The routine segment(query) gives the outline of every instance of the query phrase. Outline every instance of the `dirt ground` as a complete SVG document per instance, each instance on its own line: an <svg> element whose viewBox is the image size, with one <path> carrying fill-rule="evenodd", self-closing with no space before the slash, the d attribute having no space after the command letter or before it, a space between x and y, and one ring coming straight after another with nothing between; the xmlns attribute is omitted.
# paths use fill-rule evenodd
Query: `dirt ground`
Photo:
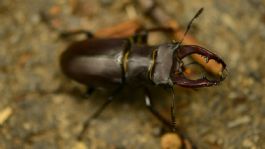
<svg viewBox="0 0 265 149"><path fill-rule="evenodd" d="M108 93L97 92L87 99L83 97L84 87L71 81L62 74L58 62L60 54L67 46L69 42L58 38L59 32L65 30L85 29L95 31L101 28L110 26L130 19L135 16L143 20L146 26L157 26L150 19L142 14L140 9L133 1L125 0L41 0L0 0L0 7L0 134L0 149L16 149L20 148L49 149L57 148L84 149L103 149L107 148L120 149L153 149L160 148L160 138L158 134L162 125L145 107L142 94L126 91L115 101L104 112L99 118L93 120L83 142L78 142L76 138L81 130L83 123L88 117L106 98ZM263 67L265 60L264 50L265 44L265 0L250 0L246 1L236 0L158 0L158 5L162 8L184 27L200 7L204 7L204 12L196 21L190 33L203 45L222 57L227 64L228 75L225 81L218 86L194 90L176 87L177 107L177 124L199 149L237 149L241 148L252 149L260 149L265 148L265 96L264 92L265 74ZM154 94L156 107L165 115L169 117L170 94L160 91Z"/></svg>

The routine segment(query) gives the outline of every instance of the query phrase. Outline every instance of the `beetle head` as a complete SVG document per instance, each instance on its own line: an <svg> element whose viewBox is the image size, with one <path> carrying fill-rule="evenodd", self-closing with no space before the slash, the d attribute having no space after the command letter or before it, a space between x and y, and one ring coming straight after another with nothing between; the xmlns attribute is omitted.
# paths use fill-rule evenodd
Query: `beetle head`
<svg viewBox="0 0 265 149"><path fill-rule="evenodd" d="M226 73L226 65L222 59L220 58L215 54L211 52L206 49L196 45L182 45L179 43L173 43L174 47L173 50L174 48L173 64L171 69L170 76L171 80L174 85L181 85L179 86L194 88L211 86L219 84L221 81L225 79ZM185 62L184 59L197 53L197 57L201 57L204 61L199 63L195 61L191 62ZM214 63L215 67L218 67L218 72L212 73L209 72L205 66L206 65L201 65L201 63Z"/></svg>
<svg viewBox="0 0 265 149"><path fill-rule="evenodd" d="M158 47L157 54L156 65L152 80L156 84L173 86L171 85L181 85L179 86L194 88L211 86L219 84L223 80L225 79L226 75L226 65L222 59L215 54L211 52L206 49L196 45L183 45L181 44L190 29L193 22L202 12L204 8L200 8L197 12L194 17L190 20L182 39L180 42L175 42L167 44L161 45ZM194 61L190 63L186 63L185 58L196 54L196 58L197 56L206 61ZM210 67L207 63L211 63L215 65ZM214 71L212 71L214 67L218 67ZM170 70L170 76L167 75ZM173 59L170 58L173 56Z"/></svg>

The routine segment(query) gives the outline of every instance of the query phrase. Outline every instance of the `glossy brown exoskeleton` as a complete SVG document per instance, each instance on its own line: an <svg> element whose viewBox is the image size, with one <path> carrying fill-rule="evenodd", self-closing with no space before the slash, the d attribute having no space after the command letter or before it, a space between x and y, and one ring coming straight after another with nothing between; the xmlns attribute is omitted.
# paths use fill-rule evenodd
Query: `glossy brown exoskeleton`
<svg viewBox="0 0 265 149"><path fill-rule="evenodd" d="M183 74L185 67L183 64L182 59L194 53L199 54L210 60L212 59L221 64L225 69L225 63L218 56L202 47L194 45L180 45L180 43L167 43L156 46L151 46L144 44L135 44L128 38L99 39L93 38L95 39L89 39L73 43L61 56L61 67L64 74L78 82L85 85L100 86L100 87L133 83L134 84L138 84L150 82L156 85L179 85L185 87L189 87L193 88L217 85L223 78L212 80L208 80L207 78L203 78L195 80L191 80L187 78Z"/></svg>
<svg viewBox="0 0 265 149"><path fill-rule="evenodd" d="M181 42L172 42L151 46L147 44L147 33L156 31L169 32L174 30L167 28L156 28L139 32L130 37L122 38L105 38L105 39L93 37L89 32L84 32L90 34L90 38L80 41L75 42L68 47L67 50L62 53L60 61L62 72L70 78L86 86L110 88L116 87L113 94L108 99L95 113L92 117L93 118L97 117L102 111L112 100L114 95L120 91L124 85L136 85L140 86L153 85L172 88L175 85L192 88L211 86L219 84L224 79L223 74L210 79L203 75L199 78L195 79L191 79L184 73L188 66L193 64L191 63L187 64L182 60L184 59L192 54L198 54L204 57L206 61L213 60L223 66L221 71L225 70L226 65L223 60L213 53L202 47L195 45L182 45ZM152 107L150 95L147 89L145 98L146 104L152 113L165 123L171 126L171 123L164 118ZM88 120L84 127L83 132L84 132L88 124ZM197 17L201 13L201 9L193 19Z"/></svg>

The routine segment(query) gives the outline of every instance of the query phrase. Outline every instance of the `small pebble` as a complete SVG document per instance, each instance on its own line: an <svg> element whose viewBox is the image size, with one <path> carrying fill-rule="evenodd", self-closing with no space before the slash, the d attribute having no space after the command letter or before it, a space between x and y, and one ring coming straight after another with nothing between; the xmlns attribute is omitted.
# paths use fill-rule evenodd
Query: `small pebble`
<svg viewBox="0 0 265 149"><path fill-rule="evenodd" d="M245 139L244 141L243 139L242 145L243 147L251 149L257 149L257 148L251 140L247 139Z"/></svg>
<svg viewBox="0 0 265 149"><path fill-rule="evenodd" d="M80 142L76 142L72 148L73 149L87 149L87 148L84 142L78 141Z"/></svg>
<svg viewBox="0 0 265 149"><path fill-rule="evenodd" d="M166 134L162 136L161 141L161 148L164 149L180 149L182 145L181 140L181 138L175 133L166 133Z"/></svg>
<svg viewBox="0 0 265 149"><path fill-rule="evenodd" d="M49 12L50 15L53 16L59 15L61 12L61 7L60 7L56 5L55 5L51 7L48 12Z"/></svg>

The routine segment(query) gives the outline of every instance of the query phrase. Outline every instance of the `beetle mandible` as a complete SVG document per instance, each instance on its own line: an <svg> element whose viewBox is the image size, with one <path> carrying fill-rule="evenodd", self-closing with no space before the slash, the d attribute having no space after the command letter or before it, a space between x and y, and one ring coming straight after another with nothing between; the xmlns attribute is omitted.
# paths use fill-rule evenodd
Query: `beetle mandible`
<svg viewBox="0 0 265 149"><path fill-rule="evenodd" d="M151 85L160 86L164 88L171 88L175 85L191 88L195 88L211 86L219 84L224 78L222 75L217 78L210 80L205 77L193 80L188 78L184 75L185 65L182 59L195 53L205 57L206 62L213 60L222 65L222 72L225 70L226 66L225 62L215 54L204 48L196 45L182 45L182 41L178 42L172 42L151 46L147 44L148 33L153 32L173 32L173 28L161 27L137 31L133 36L126 38L97 38L87 31L79 32L87 34L88 38L84 40L72 43L61 55L60 63L62 71L65 75L74 80L89 87L89 92L91 92L94 87L115 88L112 95L108 97L108 99L92 116L84 125L82 133L83 134L87 128L90 120L97 117L121 90L126 85L136 85L145 87L146 85ZM151 112L160 120L171 127L174 122L174 112L172 112L172 122L168 122L164 117L160 115L158 111L153 108L149 90L145 88L145 99L146 105ZM190 27L194 19L200 15L203 9L200 9L192 19L189 24L183 37L184 38ZM63 36L68 36L77 33L64 33Z"/></svg>

